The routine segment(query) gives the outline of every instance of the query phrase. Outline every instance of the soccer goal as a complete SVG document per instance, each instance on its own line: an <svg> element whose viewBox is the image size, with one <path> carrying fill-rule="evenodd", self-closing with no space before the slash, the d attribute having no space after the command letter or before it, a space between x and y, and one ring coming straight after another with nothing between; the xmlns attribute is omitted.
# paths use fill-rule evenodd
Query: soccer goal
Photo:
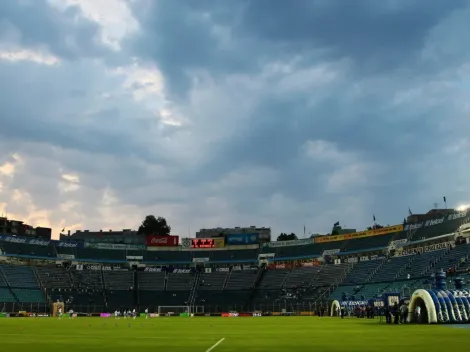
<svg viewBox="0 0 470 352"><path fill-rule="evenodd" d="M161 316L177 316L186 314L188 315L191 313L190 306L158 306L158 314Z"/></svg>
<svg viewBox="0 0 470 352"><path fill-rule="evenodd" d="M190 316L191 314L200 313L204 313L204 306L158 306L158 314L162 316L183 316L185 315Z"/></svg>

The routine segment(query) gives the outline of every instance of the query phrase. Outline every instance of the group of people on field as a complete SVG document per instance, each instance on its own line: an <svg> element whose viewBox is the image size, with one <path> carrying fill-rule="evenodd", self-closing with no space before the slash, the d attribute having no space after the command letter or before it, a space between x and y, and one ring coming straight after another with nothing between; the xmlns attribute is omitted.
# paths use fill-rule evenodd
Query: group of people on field
<svg viewBox="0 0 470 352"><path fill-rule="evenodd" d="M407 304L403 303L401 304L395 303L394 305L389 307L385 307L385 311L384 313L386 318L386 322L390 324L394 323L395 324L406 324L408 321L409 309ZM421 320L421 306L417 305L413 313L415 322L419 323Z"/></svg>

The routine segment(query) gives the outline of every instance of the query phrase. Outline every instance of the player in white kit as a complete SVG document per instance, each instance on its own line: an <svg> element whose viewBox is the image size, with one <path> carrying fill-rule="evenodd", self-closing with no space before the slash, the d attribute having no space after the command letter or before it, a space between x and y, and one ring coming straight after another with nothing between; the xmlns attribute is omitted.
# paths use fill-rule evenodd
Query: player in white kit
<svg viewBox="0 0 470 352"><path fill-rule="evenodd" d="M148 308L146 308L145 311L145 316L147 320L148 318Z"/></svg>
<svg viewBox="0 0 470 352"><path fill-rule="evenodd" d="M62 308L58 308L58 319L61 319L62 317Z"/></svg>

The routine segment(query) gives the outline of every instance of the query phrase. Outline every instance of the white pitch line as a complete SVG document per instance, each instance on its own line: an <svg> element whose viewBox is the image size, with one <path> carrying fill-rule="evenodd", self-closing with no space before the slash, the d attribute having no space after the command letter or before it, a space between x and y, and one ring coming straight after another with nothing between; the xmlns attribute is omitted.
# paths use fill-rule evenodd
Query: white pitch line
<svg viewBox="0 0 470 352"><path fill-rule="evenodd" d="M225 338L220 339L217 343L216 343L208 349L207 348L206 352L210 352L211 351L225 340Z"/></svg>
<svg viewBox="0 0 470 352"><path fill-rule="evenodd" d="M110 337L106 335L89 335L85 334L77 335L63 335L57 334L59 335L53 334L55 335L49 334L40 334L18 333L7 333L5 334L0 334L0 337L7 336L14 336L37 337L47 337L66 338L70 338L77 337L82 338L109 339ZM167 337L161 336L142 336L140 337L133 337L133 339L164 339L173 340L175 337L165 336ZM128 339L128 337L122 336L113 336L112 339Z"/></svg>

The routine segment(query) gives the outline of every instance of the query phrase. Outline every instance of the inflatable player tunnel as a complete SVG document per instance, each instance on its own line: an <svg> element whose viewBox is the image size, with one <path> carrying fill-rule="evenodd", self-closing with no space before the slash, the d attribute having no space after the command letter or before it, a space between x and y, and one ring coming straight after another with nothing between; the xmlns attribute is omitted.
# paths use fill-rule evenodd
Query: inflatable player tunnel
<svg viewBox="0 0 470 352"><path fill-rule="evenodd" d="M461 323L470 324L470 290L463 288L463 279L459 278L455 279L455 289L451 290L447 290L446 273L442 271L431 277L432 285L432 289L419 289L414 292L410 300L408 312L408 322L416 323L443 324L447 323L456 324Z"/></svg>

